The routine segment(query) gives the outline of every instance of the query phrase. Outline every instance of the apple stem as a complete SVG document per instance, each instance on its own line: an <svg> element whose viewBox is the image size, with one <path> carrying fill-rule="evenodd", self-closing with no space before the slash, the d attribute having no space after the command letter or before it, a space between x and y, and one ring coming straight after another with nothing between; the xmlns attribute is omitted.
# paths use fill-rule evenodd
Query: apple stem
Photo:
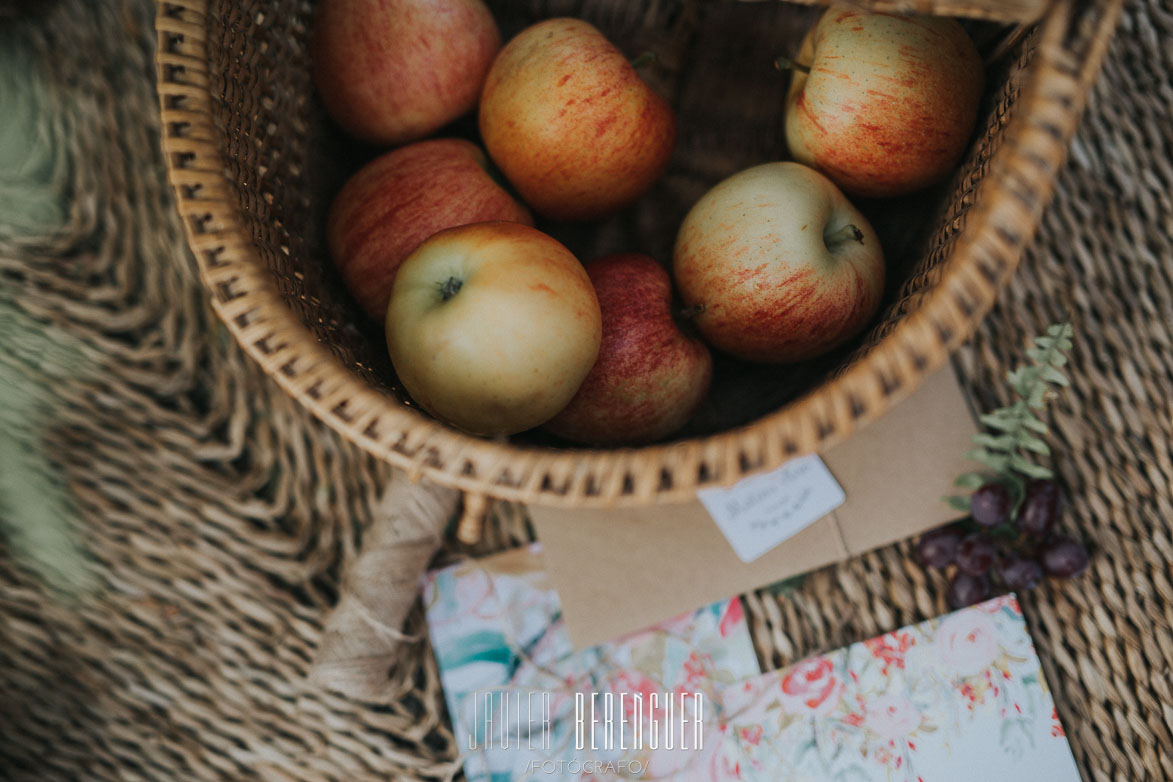
<svg viewBox="0 0 1173 782"><path fill-rule="evenodd" d="M631 66L637 70L656 61L657 57L654 51L645 51L630 61Z"/></svg>
<svg viewBox="0 0 1173 782"><path fill-rule="evenodd" d="M829 249L849 241L854 241L864 244L864 234L858 227L852 224L849 224L836 231L825 235L824 238Z"/></svg>
<svg viewBox="0 0 1173 782"><path fill-rule="evenodd" d="M447 301L455 296L462 286L462 281L456 277L452 276L440 285L439 289L441 301Z"/></svg>
<svg viewBox="0 0 1173 782"><path fill-rule="evenodd" d="M775 60L775 67L779 70L794 70L808 75L810 71L810 66L804 65L788 58L784 57L780 57Z"/></svg>

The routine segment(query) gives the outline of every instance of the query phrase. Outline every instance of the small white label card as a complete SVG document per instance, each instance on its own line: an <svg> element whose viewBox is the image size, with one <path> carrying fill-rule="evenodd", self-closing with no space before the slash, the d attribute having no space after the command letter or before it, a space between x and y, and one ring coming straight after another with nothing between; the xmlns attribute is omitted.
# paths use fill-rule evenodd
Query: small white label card
<svg viewBox="0 0 1173 782"><path fill-rule="evenodd" d="M744 479L727 489L703 489L698 491L698 497L743 562L751 562L841 505L845 500L845 493L817 454L795 458L773 471Z"/></svg>

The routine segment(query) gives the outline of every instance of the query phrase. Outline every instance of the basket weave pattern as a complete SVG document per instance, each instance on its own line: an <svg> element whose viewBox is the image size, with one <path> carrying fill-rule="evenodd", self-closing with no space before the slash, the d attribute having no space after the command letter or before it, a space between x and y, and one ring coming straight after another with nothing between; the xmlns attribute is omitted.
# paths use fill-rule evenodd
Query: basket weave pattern
<svg viewBox="0 0 1173 782"><path fill-rule="evenodd" d="M333 428L371 453L417 474L474 493L545 504L631 504L688 499L701 486L727 483L840 440L911 391L968 336L1014 268L1039 219L1110 33L1121 0L1056 2L1010 60L994 67L1002 82L991 88L984 134L933 212L903 217L915 230L885 243L888 257L905 284L855 355L815 365L827 380L799 398L777 375L750 374L752 408L763 412L756 420L733 422L669 444L626 450L565 449L485 440L464 435L415 410L396 392L380 340L346 297L330 268L321 241L322 214L344 174L330 148L338 142L317 108L308 76L306 41L313 5L303 1L164 0L159 3L160 87L168 162L193 250L217 311L248 353L289 392ZM537 9L542 13L575 13L589 18L621 42L667 44L659 86L681 91L681 68L693 52L671 50L671 43L695 35L701 12L694 1L633 5L586 0ZM686 138L663 187L680 209L731 169L711 145L694 151ZM768 154L746 136L777 139L775 132L720 136L738 161ZM496 3L506 34L534 14L528 3ZM797 40L811 15L789 13L793 19L776 40ZM716 66L732 57L702 50ZM740 407L745 393L727 398L729 408ZM766 129L777 117L749 117ZM972 11L946 3L935 10ZM672 232L658 226L661 245ZM685 128L689 106L679 105ZM759 13L760 3L740 6Z"/></svg>
<svg viewBox="0 0 1173 782"><path fill-rule="evenodd" d="M6 536L0 544L0 777L13 780L440 780L456 774L456 746L447 725L434 662L426 643L404 645L389 702L363 703L326 694L306 683L339 560L348 558L389 470L316 422L259 371L208 311L156 151L163 128L154 114L152 9L146 0L57 0L55 13L14 27L19 46L36 54L23 77L59 107L40 118L48 190L61 200L61 222L35 231L0 219L0 314L20 328L0 329L0 369L5 385L32 384L48 426L20 419L3 433L25 453L50 452L55 477L71 496L71 525L83 538L102 592L69 605L37 581ZM1020 360L1026 337L1061 317L1076 323L1070 388L1048 410L1057 469L1071 497L1066 526L1088 536L1095 551L1089 573L1073 582L1041 586L1022 604L1084 780L1173 780L1173 727L1167 717L1173 638L1169 614L1173 463L1173 347L1168 324L1173 320L1171 127L1173 10L1162 0L1131 2L1050 207L1015 279L957 358L963 381L985 409L1008 401L1003 375ZM901 544L813 573L792 595L751 594L746 608L765 667L775 667L944 612L944 578L915 566ZM491 521L486 549L517 543L520 525ZM66 364L58 352L69 344L79 346ZM420 631L418 613L405 629Z"/></svg>

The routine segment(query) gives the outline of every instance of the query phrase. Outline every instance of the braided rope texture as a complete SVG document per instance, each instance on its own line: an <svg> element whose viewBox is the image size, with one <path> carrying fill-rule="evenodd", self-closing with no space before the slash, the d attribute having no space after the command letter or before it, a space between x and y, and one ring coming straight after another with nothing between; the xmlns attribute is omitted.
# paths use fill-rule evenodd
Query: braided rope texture
<svg viewBox="0 0 1173 782"><path fill-rule="evenodd" d="M0 778L16 780L435 780L459 775L434 663L425 642L404 644L384 699L367 704L324 693L305 681L342 573L353 560L391 470L311 417L239 350L206 303L165 176L155 90L153 4L145 0L55 0L0 23L0 207L0 742ZM1173 779L1173 724L1168 715L1173 644L1170 580L1173 466L1173 200L1172 11L1160 0L1130 2L1038 236L994 310L955 360L966 386L983 409L1008 401L1003 375L1022 354L1027 338L1055 319L1074 320L1073 385L1050 410L1056 466L1072 497L1064 523L1088 537L1095 550L1091 570L1076 582L1044 585L1022 601L1060 712L1086 780ZM788 596L749 594L746 603L761 658L771 668L945 611L943 580L914 566L903 543L817 572ZM527 520L517 505L494 505L479 553L528 540ZM30 556L44 530L55 530L56 560ZM404 630L413 636L424 630L418 608Z"/></svg>

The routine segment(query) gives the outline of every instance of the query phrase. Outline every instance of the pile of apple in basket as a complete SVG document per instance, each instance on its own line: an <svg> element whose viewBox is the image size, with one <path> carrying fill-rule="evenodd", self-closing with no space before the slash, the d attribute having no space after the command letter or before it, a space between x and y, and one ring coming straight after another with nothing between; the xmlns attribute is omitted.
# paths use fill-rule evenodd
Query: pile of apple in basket
<svg viewBox="0 0 1173 782"><path fill-rule="evenodd" d="M677 123L672 107L642 80L635 64L586 21L559 17L532 25L502 47L496 21L481 0L323 0L315 17L312 52L315 81L328 112L346 131L368 143L395 148L360 169L338 194L328 217L329 250L354 298L370 316L385 323L388 352L401 383L418 405L465 432L503 436L538 427L573 442L604 445L641 444L665 438L689 421L708 391L713 371L711 347L748 362L796 363L823 353L856 336L877 312L884 284L884 258L873 228L845 196L881 197L905 194L942 180L958 164L973 130L984 80L975 45L957 21L829 7L808 33L795 59L786 107L785 138L794 160L754 166L724 179L696 202L679 227L672 259L653 259L637 249L583 263L558 241L533 227L532 213L557 221L590 221L628 207L661 177L674 150ZM421 140L475 109L484 148L458 138Z"/></svg>

